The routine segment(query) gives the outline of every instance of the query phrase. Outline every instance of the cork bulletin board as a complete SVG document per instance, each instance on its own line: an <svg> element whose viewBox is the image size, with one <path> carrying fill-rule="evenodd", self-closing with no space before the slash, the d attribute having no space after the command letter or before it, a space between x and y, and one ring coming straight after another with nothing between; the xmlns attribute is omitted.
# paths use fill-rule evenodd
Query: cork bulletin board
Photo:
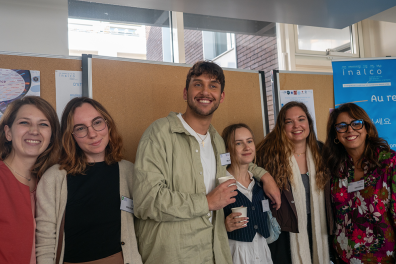
<svg viewBox="0 0 396 264"><path fill-rule="evenodd" d="M92 97L102 103L112 115L123 138L124 144L125 159L134 162L137 148L140 138L149 125L156 120L167 116L170 111L185 113L186 105L183 99L183 91L187 74L190 66L171 65L149 62L139 62L128 60L117 60L98 57L92 59ZM259 73L226 70L225 100L219 107L214 116L212 124L220 134L226 126L235 123L243 122L251 127L258 143L264 138L262 100ZM59 58L22 55L12 55L0 54L0 68L11 69L36 70L40 71L40 86L41 97L46 100L56 109L55 70L81 71L82 62L80 58Z"/></svg>
<svg viewBox="0 0 396 264"><path fill-rule="evenodd" d="M134 162L139 141L143 133L153 121L166 116L172 111L184 113L186 109L186 103L183 99L183 91L187 74L190 67L177 65L169 65L97 58L92 58L92 97L103 104L113 117L123 138L125 151L125 159ZM226 126L235 123L244 122L252 128L258 143L264 137L259 74L250 72L225 71L225 99L213 116L212 124L220 134Z"/></svg>
<svg viewBox="0 0 396 264"><path fill-rule="evenodd" d="M56 109L56 100L55 77L55 70L81 71L81 59L52 58L48 57L25 56L9 55L0 54L0 68L9 69L36 70L40 71L40 97L46 100Z"/></svg>
<svg viewBox="0 0 396 264"><path fill-rule="evenodd" d="M311 73L293 73L279 72L278 82L278 86L280 90L313 90L314 98L314 103L318 135L317 136L320 141L325 142L326 138L326 127L330 112L329 109L334 108L335 104L334 100L333 79L333 75L329 74Z"/></svg>

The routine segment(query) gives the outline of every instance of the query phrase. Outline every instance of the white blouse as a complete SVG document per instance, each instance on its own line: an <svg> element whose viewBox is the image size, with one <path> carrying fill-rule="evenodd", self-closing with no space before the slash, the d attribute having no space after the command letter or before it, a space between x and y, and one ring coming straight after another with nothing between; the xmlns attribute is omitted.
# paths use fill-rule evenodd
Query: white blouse
<svg viewBox="0 0 396 264"><path fill-rule="evenodd" d="M233 261L234 264L273 264L271 257L271 253L265 238L257 232L252 242L245 242L229 239L229 244ZM253 189L255 182L252 173L248 172L250 176L251 182L247 188L245 187L237 181L237 189L251 201L252 201ZM227 170L227 176L232 176Z"/></svg>

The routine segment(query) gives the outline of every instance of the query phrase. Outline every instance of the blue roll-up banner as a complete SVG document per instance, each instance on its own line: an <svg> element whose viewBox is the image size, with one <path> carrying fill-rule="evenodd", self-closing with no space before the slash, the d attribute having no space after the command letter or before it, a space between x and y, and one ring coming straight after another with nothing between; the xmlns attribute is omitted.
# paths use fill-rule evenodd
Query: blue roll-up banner
<svg viewBox="0 0 396 264"><path fill-rule="evenodd" d="M393 150L396 150L396 58L378 58L374 59L364 59L345 61L332 61L333 70L334 90L335 106L337 107L341 104L351 102L356 104L363 108L368 114L377 128L380 137L384 138L389 144Z"/></svg>

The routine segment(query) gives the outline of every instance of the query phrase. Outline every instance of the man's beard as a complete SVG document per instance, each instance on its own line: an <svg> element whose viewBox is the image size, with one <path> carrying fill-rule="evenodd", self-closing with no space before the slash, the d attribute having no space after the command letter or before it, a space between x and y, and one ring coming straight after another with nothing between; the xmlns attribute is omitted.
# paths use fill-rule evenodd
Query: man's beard
<svg viewBox="0 0 396 264"><path fill-rule="evenodd" d="M218 108L220 103L216 101L212 108L207 112L204 112L195 105L194 104L192 100L188 99L187 103L188 103L189 108L193 110L196 114L203 116L209 116L213 114L217 109Z"/></svg>

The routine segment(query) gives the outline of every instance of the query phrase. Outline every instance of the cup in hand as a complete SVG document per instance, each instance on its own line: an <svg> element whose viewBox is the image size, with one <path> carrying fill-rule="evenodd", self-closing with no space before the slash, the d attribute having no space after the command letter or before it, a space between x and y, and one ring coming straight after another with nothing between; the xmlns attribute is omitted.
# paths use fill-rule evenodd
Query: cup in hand
<svg viewBox="0 0 396 264"><path fill-rule="evenodd" d="M232 179L236 179L232 176L226 176L218 178L219 184L221 184L226 181ZM230 184L229 186L233 185L237 185L235 184Z"/></svg>
<svg viewBox="0 0 396 264"><path fill-rule="evenodd" d="M230 209L232 210L232 213L240 213L243 214L234 218L247 217L247 207L238 207Z"/></svg>

